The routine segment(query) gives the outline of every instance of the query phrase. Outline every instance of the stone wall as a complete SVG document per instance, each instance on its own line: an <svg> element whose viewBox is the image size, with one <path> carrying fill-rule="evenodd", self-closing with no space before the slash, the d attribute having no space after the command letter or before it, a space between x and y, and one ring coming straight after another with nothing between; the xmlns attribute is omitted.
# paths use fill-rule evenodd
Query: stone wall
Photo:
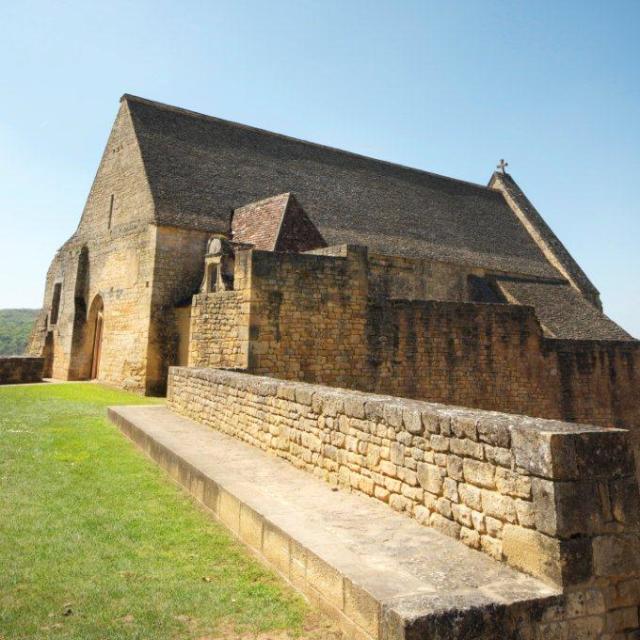
<svg viewBox="0 0 640 640"><path fill-rule="evenodd" d="M434 300L469 301L468 275L484 276L487 270L473 268L432 260L370 254L368 259L370 286L369 294L373 299Z"/></svg>
<svg viewBox="0 0 640 640"><path fill-rule="evenodd" d="M104 308L103 343L98 379L126 388L144 391L145 386L155 245L155 231L148 226L153 217L154 205L147 183L127 105L123 103L109 138L77 230L58 252L52 262L47 275L42 314L32 337L29 354L39 356L47 351L51 354L49 366L53 377L63 379L88 379L91 373L94 321L91 311L100 300ZM61 284L61 296L57 321L50 322L55 284Z"/></svg>
<svg viewBox="0 0 640 640"><path fill-rule="evenodd" d="M0 385L7 384L41 382L43 378L44 358L21 356L12 356L10 357L0 357Z"/></svg>
<svg viewBox="0 0 640 640"><path fill-rule="evenodd" d="M156 207L149 188L128 106L125 100L122 105L106 146L77 230L57 253L48 271L42 312L30 342L29 355L47 355L47 369L54 378L75 380L92 378L93 343L96 317L91 311L102 305L103 321L102 348L96 379L128 389L153 394L164 393L168 366L178 362L179 330L174 307L190 298L202 279L203 259L208 232L154 225ZM52 323L51 312L56 284L62 288L58 318Z"/></svg>
<svg viewBox="0 0 640 640"><path fill-rule="evenodd" d="M640 573L639 494L627 432L447 406L215 370L175 368L170 372L168 403L173 410L283 458L330 483L368 495L417 520L515 567L565 589L565 602L544 615L550 638L567 638L566 619L573 618L574 638L636 638L640 600Z"/></svg>
<svg viewBox="0 0 640 640"><path fill-rule="evenodd" d="M368 390L395 395L502 411L555 418L560 418L560 384L543 352L543 337L533 309L514 305L411 301L398 300L370 304L367 340L369 353L370 381Z"/></svg>
<svg viewBox="0 0 640 640"><path fill-rule="evenodd" d="M359 366L367 356L367 344L362 340L366 332L367 286L367 249L350 246L345 252L345 257L333 257L316 254L281 254L257 251L251 252L251 278L244 280L251 289L244 292L251 304L250 318L249 369L255 373L349 387L358 386Z"/></svg>
<svg viewBox="0 0 640 640"><path fill-rule="evenodd" d="M165 391L168 367L178 363L180 338L176 305L190 300L193 292L197 290L203 278L203 260L208 236L207 232L161 226L154 226L155 236L155 249L150 307L150 320L145 390L148 394L163 395Z"/></svg>
<svg viewBox="0 0 640 640"><path fill-rule="evenodd" d="M246 369L248 360L248 333L249 327L248 314L243 313L243 292L235 291L222 291L195 295L192 302L189 353L189 362L190 366L242 369Z"/></svg>
<svg viewBox="0 0 640 640"><path fill-rule="evenodd" d="M396 270L398 260L367 256L367 249L356 247L331 247L304 254L282 254L259 251L240 251L237 257L235 291L242 296L243 316L235 334L236 303L230 304L226 293L195 298L191 365L242 368L257 374L486 409L610 426L629 426L640 432L640 342L564 341L546 338L532 308L518 305L393 299L378 295L382 279L370 273L384 264ZM463 288L467 276L452 269L436 281L443 287ZM247 340L248 360L228 360L236 339ZM405 284L417 295L413 275Z"/></svg>
<svg viewBox="0 0 640 640"><path fill-rule="evenodd" d="M175 362L175 366L188 366L189 362L190 337L191 311L191 305L180 306L175 308L175 315L178 338L177 356Z"/></svg>
<svg viewBox="0 0 640 640"><path fill-rule="evenodd" d="M52 377L60 379L81 380L91 378L95 315L91 311L102 305L104 318L101 360L97 379L129 389L144 391L147 365L147 347L149 338L150 300L153 265L154 238L148 227L136 226L110 231L107 241L104 235L97 233L92 237L75 236L59 251L50 268L44 302L44 309L31 342L30 355L43 355L48 341L51 354L50 368ZM61 299L57 323L51 323L50 314L55 283L61 283ZM88 255L89 267L86 277L81 277L79 267Z"/></svg>

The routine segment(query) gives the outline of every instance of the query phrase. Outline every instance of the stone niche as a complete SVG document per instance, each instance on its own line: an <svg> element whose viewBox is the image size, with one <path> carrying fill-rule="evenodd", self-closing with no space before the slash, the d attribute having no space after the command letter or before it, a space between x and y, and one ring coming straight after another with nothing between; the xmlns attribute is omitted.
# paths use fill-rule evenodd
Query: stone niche
<svg viewBox="0 0 640 640"><path fill-rule="evenodd" d="M207 244L207 251L205 258L204 278L201 287L201 293L205 294L231 290L233 290L234 278L234 266L235 258L234 249L231 242L221 236L217 235L211 237Z"/></svg>

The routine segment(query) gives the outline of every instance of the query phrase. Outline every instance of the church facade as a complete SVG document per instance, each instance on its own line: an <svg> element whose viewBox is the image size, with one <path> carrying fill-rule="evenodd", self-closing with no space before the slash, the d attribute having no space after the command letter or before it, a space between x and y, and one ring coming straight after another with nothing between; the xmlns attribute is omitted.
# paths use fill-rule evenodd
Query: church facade
<svg viewBox="0 0 640 640"><path fill-rule="evenodd" d="M611 426L640 427L640 344L603 313L598 292L510 175L498 170L484 186L395 165L127 95L123 97L77 230L58 251L48 270L43 310L31 337L30 354L44 356L48 376L74 380L95 379L148 394L164 394L169 366L218 367L425 400Z"/></svg>

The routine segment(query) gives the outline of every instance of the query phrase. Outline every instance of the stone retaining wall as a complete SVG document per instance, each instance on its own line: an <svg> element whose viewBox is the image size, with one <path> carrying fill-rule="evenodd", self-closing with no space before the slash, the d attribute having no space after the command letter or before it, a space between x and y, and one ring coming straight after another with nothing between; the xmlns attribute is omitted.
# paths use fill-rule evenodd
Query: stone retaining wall
<svg viewBox="0 0 640 640"><path fill-rule="evenodd" d="M579 609L585 617L594 617L588 625L595 635L580 635L587 638L632 638L623 634L638 629L638 606L640 602L640 574L639 499L633 457L624 431L461 408L210 369L171 368L168 401L172 410L275 454L329 482L376 498L419 521L532 575L566 588L568 607L555 613L560 621Z"/></svg>
<svg viewBox="0 0 640 640"><path fill-rule="evenodd" d="M0 384L9 384L39 382L43 380L44 358L21 356L14 356L12 357L0 357Z"/></svg>

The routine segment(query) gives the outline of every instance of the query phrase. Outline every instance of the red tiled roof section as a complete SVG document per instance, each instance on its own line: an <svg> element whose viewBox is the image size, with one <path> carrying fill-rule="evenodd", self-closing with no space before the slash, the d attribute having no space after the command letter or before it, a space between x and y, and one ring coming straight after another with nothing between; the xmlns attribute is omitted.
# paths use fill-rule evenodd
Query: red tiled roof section
<svg viewBox="0 0 640 640"><path fill-rule="evenodd" d="M302 252L328 246L323 237L304 211L293 194L290 195L284 215L276 245L275 250L281 252Z"/></svg>
<svg viewBox="0 0 640 640"><path fill-rule="evenodd" d="M306 214L292 193L284 193L235 209L232 219L232 237L235 242L251 244L261 250L285 252L301 252L327 246L325 240Z"/></svg>
<svg viewBox="0 0 640 640"><path fill-rule="evenodd" d="M232 221L232 237L234 241L253 245L260 250L274 251L278 237L282 221L289 199L290 193L284 193L240 207L234 210Z"/></svg>

